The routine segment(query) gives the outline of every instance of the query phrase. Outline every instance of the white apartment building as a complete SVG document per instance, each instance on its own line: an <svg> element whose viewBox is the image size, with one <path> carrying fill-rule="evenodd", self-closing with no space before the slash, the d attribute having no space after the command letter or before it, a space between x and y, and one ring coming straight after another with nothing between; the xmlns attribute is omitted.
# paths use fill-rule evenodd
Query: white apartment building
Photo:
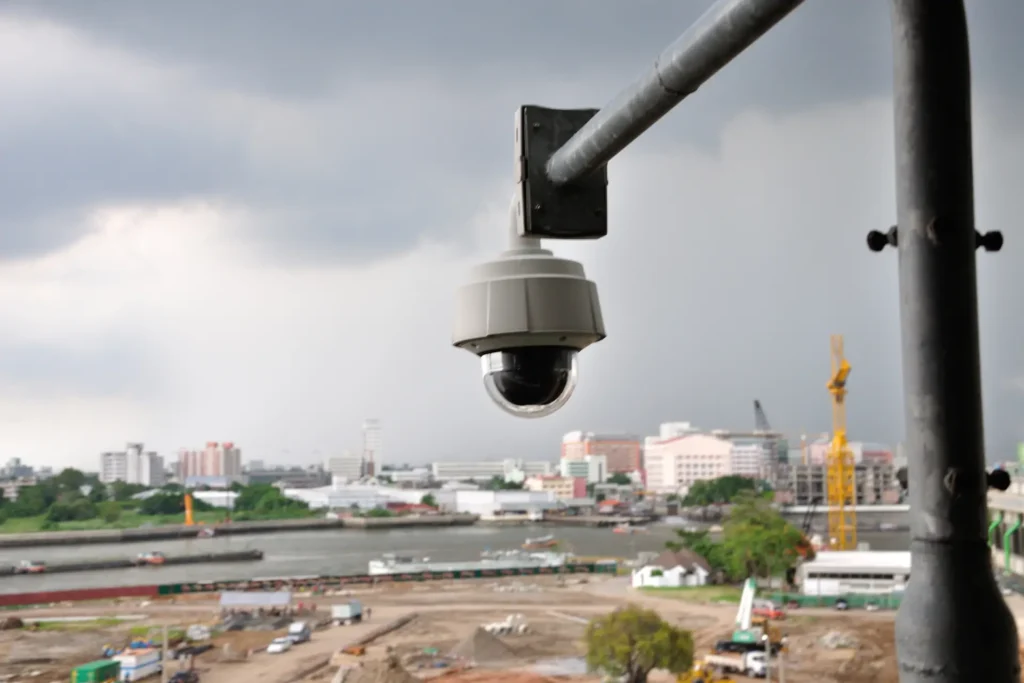
<svg viewBox="0 0 1024 683"><path fill-rule="evenodd" d="M362 456L354 456L350 453L346 452L340 456L327 458L324 462L324 470L331 476L332 480L357 481L363 477L366 472L364 460Z"/></svg>
<svg viewBox="0 0 1024 683"><path fill-rule="evenodd" d="M711 479L732 474L732 453L733 445L730 441L712 435L692 433L687 435L663 439L650 438L646 442L645 455L648 490L660 493L685 493L694 481Z"/></svg>
<svg viewBox="0 0 1024 683"><path fill-rule="evenodd" d="M770 465L771 451L760 443L737 443L733 442L730 455L731 461L731 469L730 474L754 478L767 478Z"/></svg>
<svg viewBox="0 0 1024 683"><path fill-rule="evenodd" d="M436 462L431 465L431 473L434 480L443 481L488 480L494 477L500 477L508 481L522 482L529 476L544 476L553 474L555 470L554 463L545 461L527 461L512 459L506 459L499 461L458 461Z"/></svg>
<svg viewBox="0 0 1024 683"><path fill-rule="evenodd" d="M197 477L238 477L242 475L241 450L232 442L208 442L203 450L191 450L183 449L179 451L178 475L182 480Z"/></svg>
<svg viewBox="0 0 1024 683"><path fill-rule="evenodd" d="M101 482L107 484L119 481L129 484L136 484L146 486L162 486L166 481L164 467L164 459L155 452L145 452L143 443L128 443L124 452L107 452L101 454L99 478Z"/></svg>
<svg viewBox="0 0 1024 683"><path fill-rule="evenodd" d="M606 457L601 455L586 455L579 459L563 458L559 463L559 473L562 477L579 478L584 478L588 484L604 483L609 476Z"/></svg>

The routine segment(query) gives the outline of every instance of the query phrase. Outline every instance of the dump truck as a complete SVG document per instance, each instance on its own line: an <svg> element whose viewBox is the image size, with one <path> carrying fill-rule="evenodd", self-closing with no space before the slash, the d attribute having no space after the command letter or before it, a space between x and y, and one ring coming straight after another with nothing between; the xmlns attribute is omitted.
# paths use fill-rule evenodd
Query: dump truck
<svg viewBox="0 0 1024 683"><path fill-rule="evenodd" d="M728 654L709 654L703 659L706 665L719 668L728 673L740 673L753 678L761 678L766 676L767 666L767 657L764 651L752 651L751 652Z"/></svg>
<svg viewBox="0 0 1024 683"><path fill-rule="evenodd" d="M108 659L103 659L84 664L73 669L70 676L70 683L112 683L118 680L120 672L120 662Z"/></svg>

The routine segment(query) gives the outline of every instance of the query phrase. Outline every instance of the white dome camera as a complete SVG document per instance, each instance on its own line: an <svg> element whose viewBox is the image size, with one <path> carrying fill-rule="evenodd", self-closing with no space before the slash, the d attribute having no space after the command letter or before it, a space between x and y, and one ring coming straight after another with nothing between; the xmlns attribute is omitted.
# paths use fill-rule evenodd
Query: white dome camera
<svg viewBox="0 0 1024 683"><path fill-rule="evenodd" d="M504 410L518 417L542 417L555 412L569 400L576 385L578 373L577 355L582 349L606 337L595 283L586 279L583 267L577 262L560 258L536 246L537 240L521 240L524 246L504 253L496 260L478 266L472 271L470 282L458 289L453 344L480 357L484 384L489 396Z"/></svg>

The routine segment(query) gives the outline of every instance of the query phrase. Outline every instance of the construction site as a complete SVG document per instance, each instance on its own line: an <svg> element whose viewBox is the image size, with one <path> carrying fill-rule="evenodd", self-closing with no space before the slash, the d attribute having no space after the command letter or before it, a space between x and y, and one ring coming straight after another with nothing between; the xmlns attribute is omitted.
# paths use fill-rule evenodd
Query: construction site
<svg viewBox="0 0 1024 683"><path fill-rule="evenodd" d="M455 683L474 681L597 681L602 679L586 672L584 634L587 621L631 602L656 610L666 621L693 632L697 659L707 655L736 630L737 605L707 602L633 590L623 577L551 577L453 582L438 584L398 584L344 594L298 597L289 618L266 616L222 631L225 616L214 596L183 596L161 601L58 605L15 612L0 633L0 680L5 683L66 681L72 669L96 658L113 642L204 627L211 635L202 647L192 647L186 655L166 662L166 676L191 669L205 683L240 683L258 678L269 683L394 683L427 680ZM896 681L892 612L801 609L772 625L786 636L785 675L789 682L858 683ZM266 651L269 644L286 633L286 623L298 618L313 625L310 639L277 654ZM371 608L373 615L346 626L331 620L332 607L354 599ZM676 681L676 675L655 671L650 681ZM1024 598L1008 598L1024 615Z"/></svg>

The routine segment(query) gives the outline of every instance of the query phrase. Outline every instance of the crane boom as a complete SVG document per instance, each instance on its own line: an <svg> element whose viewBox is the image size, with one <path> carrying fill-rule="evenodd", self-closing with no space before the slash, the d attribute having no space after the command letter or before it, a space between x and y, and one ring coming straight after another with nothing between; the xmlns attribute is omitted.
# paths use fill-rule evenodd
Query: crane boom
<svg viewBox="0 0 1024 683"><path fill-rule="evenodd" d="M829 545L833 550L854 550L857 544L856 505L856 476L853 455L848 445L846 431L846 407L847 381L852 367L844 356L843 339L842 335L832 335L830 340L831 352L831 375L827 388L832 397L833 435L826 458L826 486L828 509Z"/></svg>

